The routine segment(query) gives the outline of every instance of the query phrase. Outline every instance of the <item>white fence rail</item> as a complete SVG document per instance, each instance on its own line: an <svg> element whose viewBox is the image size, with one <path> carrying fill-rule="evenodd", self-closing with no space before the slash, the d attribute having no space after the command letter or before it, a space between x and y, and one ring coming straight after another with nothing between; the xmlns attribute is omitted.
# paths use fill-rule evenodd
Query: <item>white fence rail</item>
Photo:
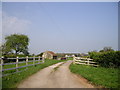
<svg viewBox="0 0 120 90"><path fill-rule="evenodd" d="M39 56L37 57L33 56L35 57L31 57L25 56L27 57L20 57L12 58L8 58L4 59L4 57L1 57L0 60L1 64L0 62L1 69L1 73L2 72L10 70L16 70L16 72L10 73L11 74L18 72L22 72L17 69L19 69L25 67L26 67L27 70L28 66L33 66L39 64L44 63L44 58ZM4 69L5 64L6 65L14 65L16 66L12 68L8 68ZM17 60L15 62L5 63L4 64L4 60ZM22 64L20 63L25 63L25 65L19 66L19 64ZM5 76L9 75L9 74L4 74L1 76ZM20 61L20 59L23 59L23 61ZM32 62L32 64L29 64L29 62ZM24 71L23 69L22 71ZM33 60L30 60L31 59ZM36 61L36 59L37 59L37 60Z"/></svg>
<svg viewBox="0 0 120 90"><path fill-rule="evenodd" d="M98 62L93 62L93 59L87 58L77 57L73 57L73 64L81 64L85 65L98 66L97 63Z"/></svg>

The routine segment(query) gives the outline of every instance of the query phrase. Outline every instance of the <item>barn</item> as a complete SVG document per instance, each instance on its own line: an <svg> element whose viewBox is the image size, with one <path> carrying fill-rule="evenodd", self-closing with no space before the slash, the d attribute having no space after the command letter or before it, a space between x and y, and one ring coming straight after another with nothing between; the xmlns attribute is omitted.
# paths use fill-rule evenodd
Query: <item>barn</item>
<svg viewBox="0 0 120 90"><path fill-rule="evenodd" d="M57 56L54 52L50 51L47 51L43 52L42 58L43 57L46 59L57 59Z"/></svg>

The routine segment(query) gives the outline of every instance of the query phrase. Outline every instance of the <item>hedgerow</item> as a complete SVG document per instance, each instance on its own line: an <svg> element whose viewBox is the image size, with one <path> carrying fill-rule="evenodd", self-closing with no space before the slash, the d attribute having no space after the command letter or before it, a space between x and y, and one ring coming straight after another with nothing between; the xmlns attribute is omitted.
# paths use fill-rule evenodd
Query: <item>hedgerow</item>
<svg viewBox="0 0 120 90"><path fill-rule="evenodd" d="M100 66L107 67L119 67L120 65L120 51L108 51L106 52L89 52L90 58L94 59L94 61L96 61Z"/></svg>

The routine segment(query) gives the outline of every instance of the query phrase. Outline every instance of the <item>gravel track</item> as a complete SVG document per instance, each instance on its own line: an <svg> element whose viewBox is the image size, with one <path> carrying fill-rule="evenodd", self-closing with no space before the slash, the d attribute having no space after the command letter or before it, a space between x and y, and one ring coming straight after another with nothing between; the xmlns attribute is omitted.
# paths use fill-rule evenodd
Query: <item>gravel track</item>
<svg viewBox="0 0 120 90"><path fill-rule="evenodd" d="M81 77L70 72L69 67L69 66L72 62L72 60L66 62L65 63L61 62L45 68L39 71L31 76L30 76L21 82L18 86L18 88L94 88L94 86L88 83L88 81Z"/></svg>

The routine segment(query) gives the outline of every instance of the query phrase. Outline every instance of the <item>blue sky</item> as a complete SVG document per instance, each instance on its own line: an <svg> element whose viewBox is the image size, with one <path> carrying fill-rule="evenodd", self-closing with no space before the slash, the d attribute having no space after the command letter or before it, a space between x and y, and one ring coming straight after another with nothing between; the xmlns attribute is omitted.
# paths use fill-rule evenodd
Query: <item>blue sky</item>
<svg viewBox="0 0 120 90"><path fill-rule="evenodd" d="M68 53L74 52L85 53L89 51L96 50L101 50L104 46L109 46L116 50L118 49L118 3L116 2L75 2L77 3L69 2L64 3L42 2L25 2L17 3L4 2L2 3L3 19L3 37L15 33L20 33L28 35L30 39L29 50L31 54L33 53L37 54L45 51L48 50L56 52L70 52Z"/></svg>

